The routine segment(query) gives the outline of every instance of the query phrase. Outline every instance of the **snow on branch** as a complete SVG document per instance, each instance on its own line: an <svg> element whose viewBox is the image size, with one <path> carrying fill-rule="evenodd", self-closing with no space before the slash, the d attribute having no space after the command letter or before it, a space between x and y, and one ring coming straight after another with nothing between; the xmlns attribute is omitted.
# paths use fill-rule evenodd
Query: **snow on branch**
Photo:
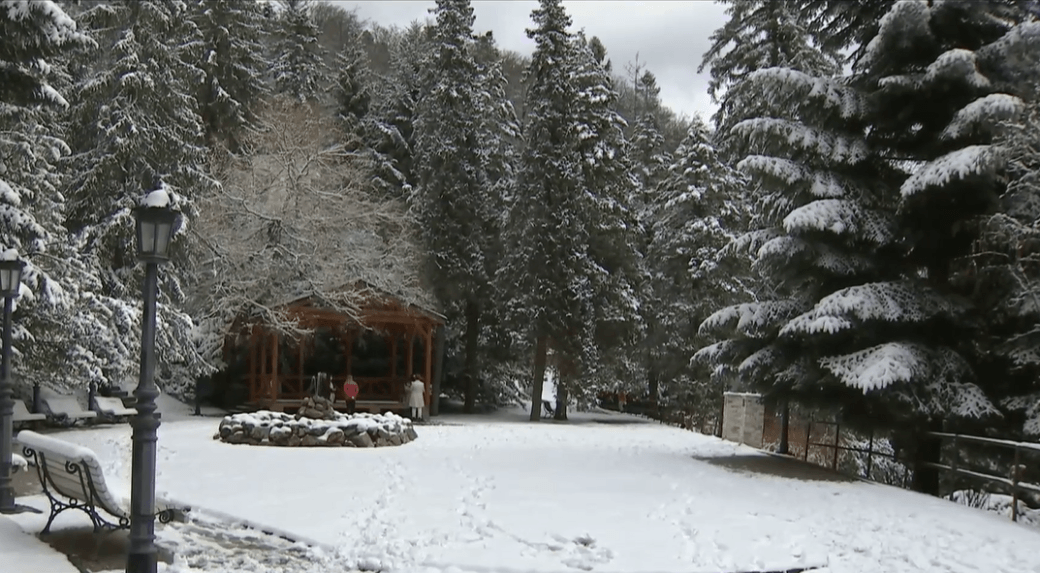
<svg viewBox="0 0 1040 573"><path fill-rule="evenodd" d="M941 81L946 82L954 81L963 82L975 88L986 88L990 86L990 81L978 71L977 66L976 55L973 51L957 48L948 51L940 55L927 69L924 77L924 81L933 83Z"/></svg>
<svg viewBox="0 0 1040 573"><path fill-rule="evenodd" d="M821 299L812 310L793 319L780 330L781 336L812 335L820 333L834 333L854 326L854 320L861 322L876 320L888 322L923 322L938 316L956 316L964 313L964 308L927 287L911 281L873 283L846 288L835 292Z"/></svg>
<svg viewBox="0 0 1040 573"><path fill-rule="evenodd" d="M1024 102L1019 98L1008 94L997 93L987 95L972 102L957 112L941 136L946 139L957 139L986 129L990 129L1004 121L1013 119L1024 109Z"/></svg>
<svg viewBox="0 0 1040 573"><path fill-rule="evenodd" d="M740 374L745 377L757 379L762 379L766 377L761 373L774 369L777 364L782 358L782 354L775 344L770 344L755 352L749 356L739 364L737 369Z"/></svg>
<svg viewBox="0 0 1040 573"><path fill-rule="evenodd" d="M803 238L789 235L783 235L768 242L759 249L754 266L757 269L779 273L790 272L801 274L801 265L807 265L827 272L832 275L843 276L850 276L873 270L876 266L874 260L867 255L844 251L822 242L811 242Z"/></svg>
<svg viewBox="0 0 1040 573"><path fill-rule="evenodd" d="M865 394L890 390L896 400L906 404L923 414L941 414L957 418L976 419L991 416L1001 416L1000 412L977 385L971 382L973 375L971 367L961 355L947 347L930 348L913 342L890 342L841 356L825 357L819 360L820 365L844 385L861 390Z"/></svg>
<svg viewBox="0 0 1040 573"><path fill-rule="evenodd" d="M723 340L702 348L695 353L691 359L690 363L699 362L707 364L716 364L724 362L729 362L740 353L743 346L740 341L734 340Z"/></svg>
<svg viewBox="0 0 1040 573"><path fill-rule="evenodd" d="M279 311L282 305L306 296L356 319L367 296L391 294L408 303L430 305L428 294L419 286L420 249L417 245L414 222L403 204L372 195L368 162L338 145L334 126L306 105L277 99L263 114L264 126L246 142L247 154L213 162L215 174L222 184L217 191L198 200L199 217L193 228L203 249L196 274L202 298L194 302L196 314L202 316L213 349L233 321L244 316L260 316L282 331L293 331L297 326Z"/></svg>
<svg viewBox="0 0 1040 573"><path fill-rule="evenodd" d="M785 322L803 310L805 305L799 301L793 300L780 300L778 301L765 301L739 304L724 308L714 313L704 320L699 327L700 334L705 335L709 334L724 335L738 333L750 338L766 338L775 334L781 323Z"/></svg>
<svg viewBox="0 0 1040 573"><path fill-rule="evenodd" d="M820 365L846 385L861 390L865 393L874 390L882 389L899 382L907 383L928 373L930 358L925 347L916 344L899 342L884 344L842 356L820 358Z"/></svg>
<svg viewBox="0 0 1040 573"><path fill-rule="evenodd" d="M826 231L841 236L849 236L855 239L867 241L876 245L885 245L895 240L897 227L893 214L863 208L858 201L839 199L818 200L793 210L783 221L785 230L792 234Z"/></svg>
<svg viewBox="0 0 1040 573"><path fill-rule="evenodd" d="M994 173L1004 162L1003 154L993 145L973 145L951 152L922 166L902 184L900 191L904 199L918 194L929 188L946 186L956 180L962 180L972 176Z"/></svg>
<svg viewBox="0 0 1040 573"><path fill-rule="evenodd" d="M752 109L763 106L784 115L806 108L812 109L814 114L825 112L831 112L843 119L849 119L861 117L865 110L865 101L859 92L850 88L839 80L827 77L816 77L806 73L788 68L774 67L754 71L747 75L732 91L730 98L734 106L743 109Z"/></svg>
<svg viewBox="0 0 1040 573"><path fill-rule="evenodd" d="M796 122L774 118L760 117L741 121L733 127L732 133L746 142L749 149L757 151L770 150L777 154L793 154L821 158L830 164L856 165L866 160L869 155L869 149L862 139L838 135L815 129Z"/></svg>
<svg viewBox="0 0 1040 573"><path fill-rule="evenodd" d="M864 190L854 183L832 172L809 169L800 163L787 159L762 155L749 155L737 164L737 168L750 174L772 178L789 186L798 185L803 186L811 197L822 198L860 198L868 195Z"/></svg>
<svg viewBox="0 0 1040 573"><path fill-rule="evenodd" d="M1040 392L1033 392L1027 394L1009 397L1001 401L1000 405L1007 410L1018 413L1023 413L1025 417L1024 432L1029 436L1035 437L1040 436Z"/></svg>

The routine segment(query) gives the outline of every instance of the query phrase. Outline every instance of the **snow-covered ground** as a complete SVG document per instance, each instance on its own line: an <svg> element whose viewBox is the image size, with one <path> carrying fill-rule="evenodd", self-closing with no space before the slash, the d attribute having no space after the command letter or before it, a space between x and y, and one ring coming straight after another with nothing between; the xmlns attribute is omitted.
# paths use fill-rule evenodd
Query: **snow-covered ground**
<svg viewBox="0 0 1040 573"><path fill-rule="evenodd" d="M1040 533L1000 517L942 500L865 482L808 481L736 472L698 458L763 455L749 448L619 414L598 416L605 424L584 416L569 424L527 424L519 411L494 416L446 418L443 425L420 426L418 440L402 447L309 449L236 446L212 440L219 418L178 419L166 415L159 431L158 490L217 515L232 516L278 530L321 547L310 559L315 571L329 570L329 563L395 572L557 573L578 570L633 573L764 571L818 567L818 573L969 572L1034 573L1040 570ZM112 483L126 482L130 456L128 426L62 432L62 437L96 450ZM213 562L201 569L180 564L169 571L220 573L233 569ZM57 520L86 521L82 515L71 514Z"/></svg>

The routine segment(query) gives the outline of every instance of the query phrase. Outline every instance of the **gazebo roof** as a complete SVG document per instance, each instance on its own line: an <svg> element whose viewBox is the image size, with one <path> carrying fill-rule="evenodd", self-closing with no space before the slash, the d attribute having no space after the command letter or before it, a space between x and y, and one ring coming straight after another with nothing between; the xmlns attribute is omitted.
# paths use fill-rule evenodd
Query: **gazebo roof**
<svg viewBox="0 0 1040 573"><path fill-rule="evenodd" d="M363 288L375 293L366 297L359 310L357 318L348 314L325 305L313 295L301 296L278 307L308 327L339 326L352 322L361 327L382 330L404 330L410 327L424 327L431 328L445 323L446 317L437 312L414 303L408 303L393 295L380 290L370 285L355 285L355 288Z"/></svg>

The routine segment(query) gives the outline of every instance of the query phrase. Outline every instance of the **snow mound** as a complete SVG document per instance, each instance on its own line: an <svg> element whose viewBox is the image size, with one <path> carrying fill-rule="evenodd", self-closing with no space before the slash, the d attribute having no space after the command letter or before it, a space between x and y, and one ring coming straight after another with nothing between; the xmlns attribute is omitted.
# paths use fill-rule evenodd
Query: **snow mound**
<svg viewBox="0 0 1040 573"><path fill-rule="evenodd" d="M224 417L214 438L227 443L271 446L306 447L332 446L337 447L371 447L403 445L418 437L410 421L392 413L380 414L361 413L346 415L337 413L330 419L298 418L290 414L267 411L260 411L255 413L238 414Z"/></svg>

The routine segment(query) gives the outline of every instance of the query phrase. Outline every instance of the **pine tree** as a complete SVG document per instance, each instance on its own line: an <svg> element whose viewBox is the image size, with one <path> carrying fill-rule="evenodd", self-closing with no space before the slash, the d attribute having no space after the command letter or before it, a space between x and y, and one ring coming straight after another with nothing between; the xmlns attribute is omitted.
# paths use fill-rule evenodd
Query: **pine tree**
<svg viewBox="0 0 1040 573"><path fill-rule="evenodd" d="M478 345L485 302L490 299L490 277L494 270L488 263L492 243L498 228L487 170L481 114L488 97L482 93L480 70L473 56L471 43L474 15L469 0L437 0L433 43L428 67L430 91L419 103L415 123L415 172L417 185L413 200L430 260L427 266L429 279L441 304L464 323L465 367L465 412L473 413L479 376Z"/></svg>
<svg viewBox="0 0 1040 573"><path fill-rule="evenodd" d="M737 84L748 74L763 68L779 67L826 76L838 71L834 61L813 45L806 19L796 3L765 0L725 0L731 5L727 9L728 21L711 35L712 46L704 55L698 72L710 68L709 95L720 107L713 118L716 126L723 131L743 118L734 116L726 92Z"/></svg>
<svg viewBox="0 0 1040 573"><path fill-rule="evenodd" d="M628 207L637 190L636 168L630 156L630 146L625 137L626 123L617 111L618 95L608 70L605 50L598 49L580 33L575 38L573 83L578 92L574 107L574 120L578 128L578 150L581 155L582 176L586 192L581 198L585 204L581 207L589 235L589 256L598 272L590 277L594 291L595 329L582 363L582 383L563 390L572 390L581 403L589 403L600 389L608 389L620 380L635 380L642 370L643 362L638 342L642 339L644 324L638 311L644 274L638 213ZM558 398L562 385L557 384Z"/></svg>
<svg viewBox="0 0 1040 573"><path fill-rule="evenodd" d="M289 96L302 102L316 102L322 100L325 87L329 80L324 51L318 40L319 32L311 13L314 0L281 0L282 11L278 14L276 32L277 42L274 49L274 62L271 68L271 75L275 92Z"/></svg>
<svg viewBox="0 0 1040 573"><path fill-rule="evenodd" d="M634 194L628 201L637 221L640 233L638 247L643 259L643 266L648 267L649 263L647 259L650 247L654 240L654 227L657 215L656 208L660 197L658 193L660 186L667 177L672 158L666 149L666 142L660 131L657 116L660 108L659 95L660 90L652 73L641 68L636 63L633 90L633 109L643 111L631 132L631 147L635 181ZM659 395L660 361L660 338L663 333L658 317L660 302L658 294L646 283L638 288L641 294L640 313L646 328L646 335L641 343L642 370L645 375L636 378L646 380L646 388L650 402L656 402ZM647 276L651 271L646 267L642 273Z"/></svg>
<svg viewBox="0 0 1040 573"><path fill-rule="evenodd" d="M1011 117L996 140L1007 162L1008 186L1000 198L1000 207L982 219L979 240L973 249L976 301L985 320L987 336L983 347L988 364L984 367L991 382L988 388L1007 414L1007 429L1012 436L1040 437L1040 327L1040 216L1040 88L1034 88L1023 111Z"/></svg>
<svg viewBox="0 0 1040 573"><path fill-rule="evenodd" d="M978 2L962 4L897 4L883 17L878 35L869 43L860 69L877 111L871 121L872 142L884 153L915 164L912 172L901 185L898 212L903 233L909 240L908 258L920 279L946 300L960 300L959 295L978 298L983 284L973 279L968 257L979 236L975 221L998 206L998 197L1005 193L1005 156L994 143L995 126L1022 105L1018 97L1023 72L1037 69L1037 47L1028 32L1030 24L1015 28L1014 21L1026 18L1006 2ZM980 333L969 324L960 329L969 333L951 340L950 330L918 333L912 340L920 350L911 356L920 362L920 355L955 356L964 364L963 381L981 380L988 387L1003 376L978 371L980 350L972 345ZM961 401L959 408L932 409L927 422L937 427L943 422L961 424L987 415L996 416L986 396L971 396ZM938 477L934 472L922 472L917 486L934 492ZM935 367L949 368L949 360Z"/></svg>
<svg viewBox="0 0 1040 573"><path fill-rule="evenodd" d="M27 264L22 276L23 292L16 301L13 337L16 383L27 385L63 386L90 373L92 364L77 353L78 336L92 321L78 310L78 261L70 249L63 218L66 207L61 191L64 181L56 160L68 154L68 147L60 137L55 115L69 105L53 85L60 82L61 61L70 51L90 45L90 40L78 30L75 22L54 2L0 2L0 214L0 233L4 237L2 249L14 248Z"/></svg>
<svg viewBox="0 0 1040 573"><path fill-rule="evenodd" d="M712 384L700 379L690 367L689 360L699 344L696 326L718 307L731 305L747 298L752 289L746 257L736 253L727 254L724 250L746 230L749 208L741 200L747 179L721 159L713 144L710 131L701 121L695 120L686 138L675 151L675 159L656 190L656 198L646 218L653 230L647 256L655 322L649 341L655 378L663 382L671 401L680 400L683 406L719 403L714 396L721 388L719 375Z"/></svg>
<svg viewBox="0 0 1040 573"><path fill-rule="evenodd" d="M485 198L492 216L489 220L487 233L490 238L486 260L494 289L493 278L505 255L505 246L501 232L506 222L508 198L515 188L519 146L521 142L519 120L508 94L509 83L503 69L503 53L498 49L491 31L477 37L473 45L474 54L479 70L480 97L479 136L488 188ZM500 373L521 367L513 353L506 315L499 304L485 306L482 313L483 328L480 345L485 367L495 369ZM514 375L493 375L489 373L484 379L496 387L489 389L496 396L508 397L516 395L516 388L510 382ZM498 299L497 293L493 293L493 298Z"/></svg>
<svg viewBox="0 0 1040 573"><path fill-rule="evenodd" d="M77 69L81 74L70 98L72 102L67 127L72 154L67 165L72 174L68 187L68 226L77 238L77 245L88 275L84 288L95 313L108 315L96 332L81 343L88 352L100 357L102 382L122 382L137 369L136 340L125 335L139 326L140 270L135 259L132 210L144 194L162 187L172 193L189 224L193 215L192 198L213 185L206 173L203 129L196 100L190 95L204 74L190 63L199 61L199 35L180 1L145 0L93 4L80 18L101 46L98 53L85 54ZM163 365L174 369L158 373L169 389L180 394L193 378L207 368L196 353L191 335L193 321L181 308L185 291L181 278L186 269L190 245L182 232L174 242L175 260L163 267L157 344Z"/></svg>
<svg viewBox="0 0 1040 573"><path fill-rule="evenodd" d="M233 150L238 148L242 130L255 123L257 110L267 91L263 79L265 67L263 39L266 24L261 5L253 0L196 0L191 4L192 18L201 33L203 45L200 61L195 64L205 72L205 80L199 87L197 97L205 128L206 140L210 146L220 140Z"/></svg>
<svg viewBox="0 0 1040 573"><path fill-rule="evenodd" d="M657 85L656 77L650 71L645 71L639 78L635 87L642 111L632 131L631 141L632 157L635 167L636 182L638 190L634 202L641 210L654 202L654 194L667 174L671 161L656 113L660 105L659 97L660 89Z"/></svg>
<svg viewBox="0 0 1040 573"><path fill-rule="evenodd" d="M568 370L563 376L574 379L590 347L585 343L593 339L595 321L594 290L589 278L595 274L594 264L588 256L589 236L584 224L581 195L585 193L574 108L578 93L572 80L573 36L568 29L571 21L559 0L542 0L532 14L535 27L526 31L537 45L525 75L528 90L524 131L525 141L516 191L512 197L506 229L506 259L497 279L502 293L506 293L511 318L524 337L535 342L531 419L539 420L541 408L540 400L548 350L551 343L554 357L567 362Z"/></svg>
<svg viewBox="0 0 1040 573"><path fill-rule="evenodd" d="M822 50L838 60L855 64L862 56L869 42L877 33L881 19L891 6L893 0L800 0L803 18L814 41Z"/></svg>
<svg viewBox="0 0 1040 573"><path fill-rule="evenodd" d="M427 57L430 50L431 33L429 28L415 24L395 36L390 55L390 72L382 78L374 94L374 99L379 102L376 110L373 125L376 137L372 147L387 160L376 173L376 177L386 182L385 186L393 198L404 198L411 194L416 183L413 152L414 146L414 124L417 105L429 88L425 83L429 75L424 73Z"/></svg>

